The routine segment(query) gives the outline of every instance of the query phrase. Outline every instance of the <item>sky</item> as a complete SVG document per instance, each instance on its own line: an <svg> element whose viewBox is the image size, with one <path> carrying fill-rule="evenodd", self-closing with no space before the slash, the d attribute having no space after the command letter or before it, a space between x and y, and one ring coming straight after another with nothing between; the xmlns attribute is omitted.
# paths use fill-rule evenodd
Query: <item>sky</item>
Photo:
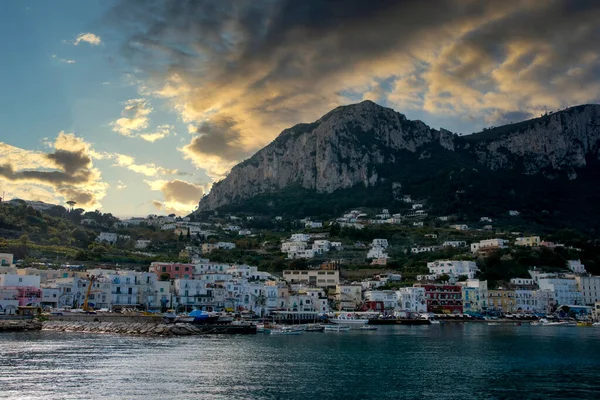
<svg viewBox="0 0 600 400"><path fill-rule="evenodd" d="M98 210L122 217L175 213L182 216L194 210L202 196L236 164L271 142L284 129L301 122L312 122L336 106L371 100L438 128L466 135L486 127L515 122L574 105L600 102L600 2L593 0L496 1L454 0L437 1L363 0L177 0L8 0L0 2L0 191L6 199L17 198L63 204L70 199L86 210Z"/></svg>

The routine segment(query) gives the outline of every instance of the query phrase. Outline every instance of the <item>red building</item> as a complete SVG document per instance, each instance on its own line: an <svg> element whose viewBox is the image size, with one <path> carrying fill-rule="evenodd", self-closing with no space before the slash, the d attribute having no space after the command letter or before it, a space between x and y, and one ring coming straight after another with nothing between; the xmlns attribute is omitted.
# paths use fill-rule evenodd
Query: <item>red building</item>
<svg viewBox="0 0 600 400"><path fill-rule="evenodd" d="M159 280L162 274L169 274L169 279L186 278L191 278L194 273L194 264L173 263L153 262L151 264L149 272L154 272Z"/></svg>
<svg viewBox="0 0 600 400"><path fill-rule="evenodd" d="M437 313L463 313L463 303L461 286L455 285L429 284L417 284L414 286L419 286L425 288L425 295L427 306L427 311Z"/></svg>

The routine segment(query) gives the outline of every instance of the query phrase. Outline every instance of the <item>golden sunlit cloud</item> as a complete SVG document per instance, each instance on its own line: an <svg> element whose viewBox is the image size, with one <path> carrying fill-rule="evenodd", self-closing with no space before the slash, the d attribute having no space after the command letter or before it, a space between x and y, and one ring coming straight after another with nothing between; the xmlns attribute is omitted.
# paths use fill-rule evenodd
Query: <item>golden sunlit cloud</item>
<svg viewBox="0 0 600 400"><path fill-rule="evenodd" d="M3 153L3 159L0 168L0 183L9 196L16 198L20 197L47 202L62 203L67 200L72 200L77 202L79 206L88 209L101 207L99 201L105 196L108 185L102 180L100 171L93 166L91 145L80 138L71 133L60 132L55 141L51 145L54 151L50 153L22 149L0 142L0 149Z"/></svg>
<svg viewBox="0 0 600 400"><path fill-rule="evenodd" d="M168 169L158 166L153 163L143 164L135 164L135 158L127 155L115 153L116 162L112 165L126 168L134 172L142 174L151 177L159 175L171 175L179 173L176 169Z"/></svg>
<svg viewBox="0 0 600 400"><path fill-rule="evenodd" d="M102 42L100 37L92 33L87 32L89 33L82 33L80 34L72 41L73 45L77 46L81 43L84 42L94 46L100 45Z"/></svg>

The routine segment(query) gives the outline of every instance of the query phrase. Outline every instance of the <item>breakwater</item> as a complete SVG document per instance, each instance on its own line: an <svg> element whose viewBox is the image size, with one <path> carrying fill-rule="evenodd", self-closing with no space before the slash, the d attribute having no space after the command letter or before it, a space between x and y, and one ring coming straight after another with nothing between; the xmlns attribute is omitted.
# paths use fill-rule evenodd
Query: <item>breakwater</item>
<svg viewBox="0 0 600 400"><path fill-rule="evenodd" d="M252 334L256 333L256 327L243 325L197 325L185 323L176 323L172 324L158 323L154 321L140 322L84 321L46 321L43 325L43 330L67 332L102 333L154 336L185 336L207 334Z"/></svg>
<svg viewBox="0 0 600 400"><path fill-rule="evenodd" d="M12 332L25 331L38 330L42 329L42 323L34 320L12 319L2 319L0 322L0 332Z"/></svg>

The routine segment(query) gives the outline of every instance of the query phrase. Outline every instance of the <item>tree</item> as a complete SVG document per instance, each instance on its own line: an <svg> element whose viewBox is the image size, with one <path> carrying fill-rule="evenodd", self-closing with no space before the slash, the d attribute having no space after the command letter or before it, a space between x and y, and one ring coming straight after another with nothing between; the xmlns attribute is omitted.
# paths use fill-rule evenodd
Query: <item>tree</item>
<svg viewBox="0 0 600 400"><path fill-rule="evenodd" d="M336 237L340 234L341 230L341 229L340 225L334 222L333 221L330 225L330 236L332 237Z"/></svg>
<svg viewBox="0 0 600 400"><path fill-rule="evenodd" d="M187 233L187 240L188 242L191 241L191 232L189 227L188 226Z"/></svg>
<svg viewBox="0 0 600 400"><path fill-rule="evenodd" d="M170 275L167 273L161 273L159 279L161 281L169 281L170 279Z"/></svg>
<svg viewBox="0 0 600 400"><path fill-rule="evenodd" d="M77 242L78 245L82 247L87 246L89 241L89 237L85 231L85 230L79 227L75 229L74 229L71 235Z"/></svg>

